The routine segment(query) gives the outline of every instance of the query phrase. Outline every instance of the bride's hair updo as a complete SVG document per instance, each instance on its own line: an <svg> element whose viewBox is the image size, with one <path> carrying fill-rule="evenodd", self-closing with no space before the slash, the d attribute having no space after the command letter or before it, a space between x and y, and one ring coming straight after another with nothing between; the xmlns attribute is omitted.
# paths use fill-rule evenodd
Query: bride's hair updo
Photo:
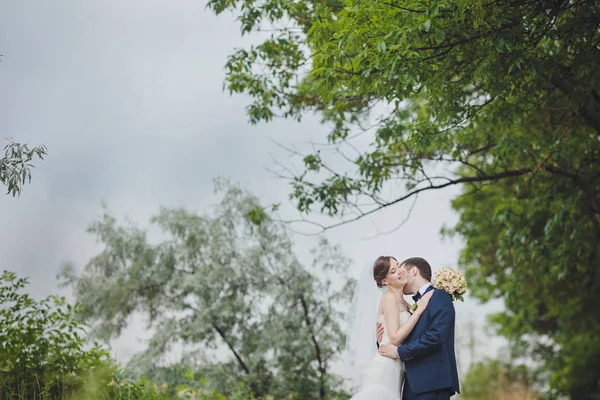
<svg viewBox="0 0 600 400"><path fill-rule="evenodd" d="M382 282L386 277L390 269L391 264L391 260L397 260L391 256L381 256L376 259L373 268L373 276L378 288L382 289L385 285Z"/></svg>

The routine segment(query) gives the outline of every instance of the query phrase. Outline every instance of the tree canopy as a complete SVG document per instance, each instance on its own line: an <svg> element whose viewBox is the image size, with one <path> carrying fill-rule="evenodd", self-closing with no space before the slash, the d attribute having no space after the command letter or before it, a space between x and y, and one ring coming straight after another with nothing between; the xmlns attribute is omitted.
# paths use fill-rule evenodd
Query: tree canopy
<svg viewBox="0 0 600 400"><path fill-rule="evenodd" d="M540 359L553 394L582 398L600 392L600 381L594 371L600 358L599 325L600 153L600 3L593 1L489 1L443 0L371 1L211 0L208 5L217 15L228 10L237 14L242 34L258 31L271 33L262 43L235 51L226 62L225 87L232 93L245 93L253 99L247 110L251 123L267 122L277 116L300 120L309 113L318 112L329 129L328 146L300 156L305 170L290 174L290 197L302 213L319 212L350 222L423 193L459 184L463 194L452 203L461 216L457 226L445 229L446 234L458 234L466 241L460 263L466 268L474 295L483 300L504 297L507 311L493 318L500 332L513 340L515 351ZM347 164L332 161L331 147Z"/></svg>

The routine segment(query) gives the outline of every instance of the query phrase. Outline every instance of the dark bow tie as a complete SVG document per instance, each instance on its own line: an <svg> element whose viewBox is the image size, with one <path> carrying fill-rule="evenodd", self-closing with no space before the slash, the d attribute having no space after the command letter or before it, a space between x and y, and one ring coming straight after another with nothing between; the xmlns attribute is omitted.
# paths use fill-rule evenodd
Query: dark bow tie
<svg viewBox="0 0 600 400"><path fill-rule="evenodd" d="M416 304L420 299L422 297L419 291L416 295L412 296L413 299Z"/></svg>

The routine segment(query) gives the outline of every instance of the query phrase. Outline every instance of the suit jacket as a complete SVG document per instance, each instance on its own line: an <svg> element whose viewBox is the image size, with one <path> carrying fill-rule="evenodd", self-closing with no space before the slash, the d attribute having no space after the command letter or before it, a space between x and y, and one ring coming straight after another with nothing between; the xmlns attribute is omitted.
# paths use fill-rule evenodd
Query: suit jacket
<svg viewBox="0 0 600 400"><path fill-rule="evenodd" d="M411 390L416 393L423 393L448 388L452 394L460 393L454 344L455 334L455 310L450 295L445 291L429 287L427 291L435 290L426 309L404 343L398 347L398 355L405 364L406 374Z"/></svg>

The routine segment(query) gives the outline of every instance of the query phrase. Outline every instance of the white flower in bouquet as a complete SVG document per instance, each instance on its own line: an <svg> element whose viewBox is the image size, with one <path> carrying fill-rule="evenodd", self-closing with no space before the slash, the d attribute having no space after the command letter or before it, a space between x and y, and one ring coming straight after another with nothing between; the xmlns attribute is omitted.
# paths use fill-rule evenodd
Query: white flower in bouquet
<svg viewBox="0 0 600 400"><path fill-rule="evenodd" d="M464 301L463 295L466 293L467 283L462 274L455 269L451 268L443 268L435 274L435 276L432 282L433 287L444 290L449 293L453 301L459 300Z"/></svg>

